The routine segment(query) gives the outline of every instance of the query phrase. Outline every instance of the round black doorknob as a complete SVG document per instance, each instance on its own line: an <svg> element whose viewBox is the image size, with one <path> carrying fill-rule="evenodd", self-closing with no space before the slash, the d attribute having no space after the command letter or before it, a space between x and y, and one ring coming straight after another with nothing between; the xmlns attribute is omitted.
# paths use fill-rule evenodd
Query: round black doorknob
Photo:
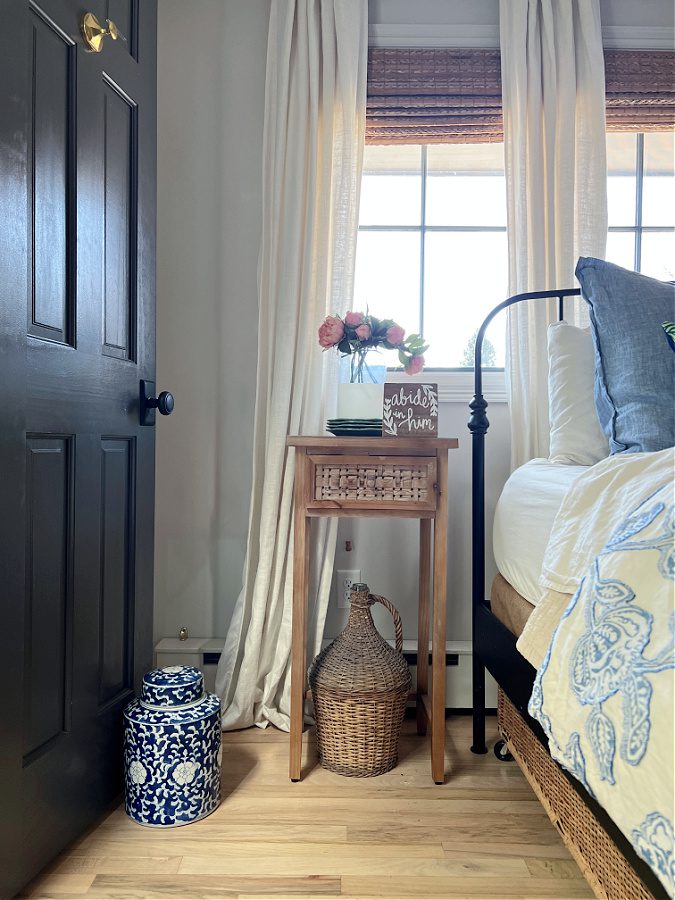
<svg viewBox="0 0 675 900"><path fill-rule="evenodd" d="M174 409L174 397L169 391L162 391L157 398L156 405L158 410L161 414L166 416L171 414Z"/></svg>

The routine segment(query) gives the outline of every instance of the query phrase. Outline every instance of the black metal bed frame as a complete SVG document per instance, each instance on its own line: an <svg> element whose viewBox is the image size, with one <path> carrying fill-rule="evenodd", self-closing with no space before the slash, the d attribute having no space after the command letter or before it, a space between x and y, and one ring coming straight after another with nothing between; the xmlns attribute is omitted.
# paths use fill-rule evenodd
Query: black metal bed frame
<svg viewBox="0 0 675 900"><path fill-rule="evenodd" d="M558 321L564 320L564 298L581 295L579 289L571 288L551 291L528 292L512 296L495 307L487 316L478 330L475 345L474 380L474 397L470 404L471 414L468 427L472 435L472 571L473 735L472 752L479 754L486 753L485 736L485 666L490 671L520 712L526 712L536 670L515 650L515 639L511 633L492 613L485 595L485 436L490 425L486 413L488 405L482 393L482 346L486 330L493 319L503 310L522 301L533 300L557 300Z"/></svg>
<svg viewBox="0 0 675 900"><path fill-rule="evenodd" d="M548 742L539 723L530 717L527 708L537 670L516 650L516 637L494 614L485 595L485 437L490 425L486 413L488 405L482 393L482 345L487 327L499 312L519 302L533 300L557 300L557 321L564 320L564 299L581 295L578 287L558 290L521 293L511 297L496 306L484 320L478 331L475 346L474 381L474 397L469 406L471 413L468 427L472 435L472 607L473 737L471 752L478 754L488 753L485 738L485 668L489 671L548 752ZM597 818L639 876L655 897L668 897L664 888L649 866L638 856L630 843L604 810L573 777L563 770L570 783Z"/></svg>

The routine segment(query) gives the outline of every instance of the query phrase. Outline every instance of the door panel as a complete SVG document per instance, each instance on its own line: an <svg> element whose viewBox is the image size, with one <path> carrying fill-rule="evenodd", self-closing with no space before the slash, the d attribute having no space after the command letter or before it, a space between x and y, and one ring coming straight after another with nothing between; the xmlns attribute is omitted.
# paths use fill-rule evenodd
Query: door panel
<svg viewBox="0 0 675 900"><path fill-rule="evenodd" d="M23 766L28 767L37 754L49 749L49 745L70 729L70 683L67 675L71 666L72 579L69 561L72 550L72 445L69 437L34 436L27 437L27 530L26 541L28 582L25 608Z"/></svg>
<svg viewBox="0 0 675 900"><path fill-rule="evenodd" d="M122 712L151 662L154 469L154 429L139 425L138 395L140 379L155 381L154 322L156 7L152 0L117 2L94 0L86 7L102 21L109 15L132 43L105 38L101 54L85 52L79 29L83 8L77 0L6 0L0 38L0 440L0 604L5 627L4 678L0 680L0 797L0 897L10 896L120 796L122 784Z"/></svg>
<svg viewBox="0 0 675 900"><path fill-rule="evenodd" d="M104 328L103 353L122 359L133 359L135 323L136 218L135 199L137 192L137 151L136 105L104 76L103 100L104 132L104 213L106 250L104 276Z"/></svg>
<svg viewBox="0 0 675 900"><path fill-rule="evenodd" d="M114 21L126 39L125 49L133 58L138 59L138 8L140 0L108 0L107 6L108 8L107 17Z"/></svg>
<svg viewBox="0 0 675 900"><path fill-rule="evenodd" d="M132 656L134 559L131 550L133 543L133 441L129 439L103 439L101 449L102 459L101 534L101 574L99 628L99 706L106 705L133 690Z"/></svg>
<svg viewBox="0 0 675 900"><path fill-rule="evenodd" d="M74 248L72 224L75 202L69 188L71 182L75 131L75 44L52 23L48 24L35 8L31 11L32 51L32 96L30 176L33 184L31 211L31 255L33 262L30 334L67 344L72 333L72 303L74 291Z"/></svg>

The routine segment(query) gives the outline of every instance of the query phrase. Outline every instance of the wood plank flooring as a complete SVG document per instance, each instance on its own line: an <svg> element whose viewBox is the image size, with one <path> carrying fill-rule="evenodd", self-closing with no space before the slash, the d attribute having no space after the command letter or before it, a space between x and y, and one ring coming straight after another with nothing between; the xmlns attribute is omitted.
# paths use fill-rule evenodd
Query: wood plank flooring
<svg viewBox="0 0 675 900"><path fill-rule="evenodd" d="M315 897L388 898L570 898L593 897L590 890L516 764L499 762L492 753L481 757L470 754L470 718L458 717L447 720L446 784L438 787L431 782L428 738L417 737L413 720L405 720L399 767L375 779L349 779L329 773L317 765L313 728L303 736L303 781L292 785L288 779L288 735L272 729L252 729L223 735L223 803L208 819L177 829L161 830L138 827L118 808L59 857L22 895L31 898L179 898L183 900L222 898L306 898ZM497 736L495 719L488 719L490 747Z"/></svg>

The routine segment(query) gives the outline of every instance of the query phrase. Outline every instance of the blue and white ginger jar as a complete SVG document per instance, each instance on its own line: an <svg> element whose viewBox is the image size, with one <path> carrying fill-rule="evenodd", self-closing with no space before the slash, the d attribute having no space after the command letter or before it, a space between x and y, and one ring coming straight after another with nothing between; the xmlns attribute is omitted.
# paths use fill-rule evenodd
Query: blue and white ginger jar
<svg viewBox="0 0 675 900"><path fill-rule="evenodd" d="M128 815L139 824L158 827L171 827L183 825L205 817L216 809L220 801L220 772L221 750L220 701L216 695L204 693L202 672L191 666L171 666L153 670L144 676L140 699L132 701L124 711L125 808Z"/></svg>

